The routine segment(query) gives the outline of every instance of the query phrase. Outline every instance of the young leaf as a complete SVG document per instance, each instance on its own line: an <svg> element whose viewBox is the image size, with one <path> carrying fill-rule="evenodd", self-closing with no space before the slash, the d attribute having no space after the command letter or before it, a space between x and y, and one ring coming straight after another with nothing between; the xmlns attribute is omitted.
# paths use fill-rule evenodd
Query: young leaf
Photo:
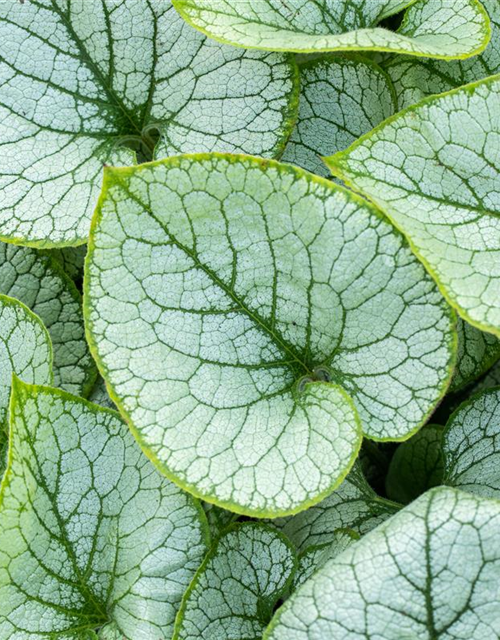
<svg viewBox="0 0 500 640"><path fill-rule="evenodd" d="M0 186L2 190L0 236L17 243L48 247L81 244L87 240L91 216L100 190L103 165L132 165L136 156L127 145L148 156L162 157L179 152L223 150L274 156L283 149L295 117L298 87L297 71L292 60L280 54L249 53L212 42L185 24L167 0L100 0L74 3L29 1L0 3Z"/></svg>
<svg viewBox="0 0 500 640"><path fill-rule="evenodd" d="M419 427L447 388L454 359L455 338L451 311L397 232L365 201L327 181L284 164L247 157L214 154L179 157L131 169L108 170L93 226L86 267L85 308L88 335L102 373L143 448L166 474L191 492L232 510L262 517L286 515L319 501L342 481L357 455L361 440L358 416L344 389L353 397L368 436L403 440Z"/></svg>
<svg viewBox="0 0 500 640"><path fill-rule="evenodd" d="M273 526L278 527L296 546L299 551L303 552L309 548L330 544L336 540L336 531L349 529L361 535L366 533L397 512L402 506L378 496L369 485L362 472L359 462L356 462L351 471L340 487L320 503L291 517L276 519L272 521Z"/></svg>
<svg viewBox="0 0 500 640"><path fill-rule="evenodd" d="M443 426L428 424L409 440L401 444L396 450L390 464L386 479L386 490L389 498L403 504L407 504L429 489L441 484L443 479L444 462L442 448Z"/></svg>
<svg viewBox="0 0 500 640"><path fill-rule="evenodd" d="M229 0L172 0L179 13L191 24L204 33L220 41L244 47L281 51L316 52L320 51L359 50L386 51L447 59L452 58L466 58L483 51L490 38L490 29L487 14L478 0L432 0L406 0L325 0L321 2L306 0L289 0L281 2L270 0L240 0L236 3ZM409 5L398 33L376 26L382 19L399 11Z"/></svg>
<svg viewBox="0 0 500 640"><path fill-rule="evenodd" d="M497 604L500 593L500 546L497 541L500 524L500 503L495 500L487 500L447 488L433 489L329 562L291 596L278 612L264 635L264 640L311 640L331 638L338 640L364 640L368 638L388 640L431 640L438 639L496 640L500 635L500 620Z"/></svg>
<svg viewBox="0 0 500 640"><path fill-rule="evenodd" d="M443 483L489 498L500 498L500 389L492 389L475 396L461 405L449 420L443 435L444 475Z"/></svg>
<svg viewBox="0 0 500 640"><path fill-rule="evenodd" d="M12 375L15 374L31 383L43 384L52 382L52 346L48 332L38 317L20 302L0 294L0 478L4 472L6 464L8 441L8 422L7 418Z"/></svg>
<svg viewBox="0 0 500 640"><path fill-rule="evenodd" d="M445 62L428 59L409 58L396 56L385 63L384 67L394 83L400 109L407 107L419 101L428 95L442 93L468 83L480 80L488 76L500 73L500 0L485 0L484 6L490 16L492 32L491 40L487 47L481 54L462 61Z"/></svg>
<svg viewBox="0 0 500 640"><path fill-rule="evenodd" d="M391 118L353 144L350 148L325 160L332 172L380 206L398 228L402 230L448 300L466 321L479 328L500 336L500 299L498 295L498 279L500 275L500 201L498 185L500 164L498 150L500 131L500 75L439 96L428 98Z"/></svg>
<svg viewBox="0 0 500 640"><path fill-rule="evenodd" d="M155 638L168 640L181 599L206 550L207 526L201 509L192 498L164 479L142 454L118 415L58 390L27 385L17 380L13 386L9 461L0 496L0 637L5 640L72 639L112 621L126 639Z"/></svg>
<svg viewBox="0 0 500 640"><path fill-rule="evenodd" d="M95 381L97 371L86 342L82 308L82 299L72 280L66 275L57 261L50 255L28 248L16 246L0 242L0 293L19 299L40 317L49 332L52 341L54 353L54 384L69 392L79 395L87 395Z"/></svg>
<svg viewBox="0 0 500 640"><path fill-rule="evenodd" d="M300 65L301 91L298 121L283 155L282 161L300 166L316 174L328 177L329 173L320 156L330 155L347 147L358 138L395 112L396 108L394 92L387 75L376 65L370 61L359 58L348 58L332 57L310 61Z"/></svg>
<svg viewBox="0 0 500 640"><path fill-rule="evenodd" d="M456 370L450 388L450 393L455 393L464 387L470 384L482 376L500 357L500 339L492 334L481 331L467 323L458 317L457 329L458 335L458 348Z"/></svg>
<svg viewBox="0 0 500 640"><path fill-rule="evenodd" d="M294 575L290 590L292 593L330 560L338 555L354 542L359 539L359 535L352 531L347 529L343 530L341 529L333 532L332 541L320 545L309 547L303 552L299 556L297 569Z"/></svg>
<svg viewBox="0 0 500 640"><path fill-rule="evenodd" d="M259 640L265 628L271 619L275 604L288 587L297 563L295 552L284 536L261 523L248 522L233 526L220 538L207 555L184 596L176 622L173 640Z"/></svg>

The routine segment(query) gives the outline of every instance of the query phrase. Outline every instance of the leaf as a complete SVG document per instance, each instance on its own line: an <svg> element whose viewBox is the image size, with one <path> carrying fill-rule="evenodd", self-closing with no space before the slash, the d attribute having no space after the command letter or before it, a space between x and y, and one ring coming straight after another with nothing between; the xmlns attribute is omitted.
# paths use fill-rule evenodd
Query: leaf
<svg viewBox="0 0 500 640"><path fill-rule="evenodd" d="M391 461L386 479L386 490L389 498L403 504L407 504L429 489L442 484L444 465L442 446L443 427L431 423L422 429L409 440L398 446Z"/></svg>
<svg viewBox="0 0 500 640"><path fill-rule="evenodd" d="M210 503L202 502L202 506L205 512L208 522L211 534L214 539L219 537L222 532L231 524L233 523L238 516L234 512L228 511Z"/></svg>
<svg viewBox="0 0 500 640"><path fill-rule="evenodd" d="M207 532L201 509L192 498L161 477L139 449L118 415L58 390L27 385L17 379L12 387L10 459L0 493L0 637L6 640L69 639L87 637L81 634L113 621L127 639L155 638L167 640L172 636L174 619L182 597L206 550Z"/></svg>
<svg viewBox="0 0 500 640"><path fill-rule="evenodd" d="M485 375L472 386L470 392L472 394L495 387L500 386L500 362L497 362Z"/></svg>
<svg viewBox="0 0 500 640"><path fill-rule="evenodd" d="M500 389L491 389L473 397L461 405L449 420L443 435L444 475L443 483L488 498L500 498Z"/></svg>
<svg viewBox="0 0 500 640"><path fill-rule="evenodd" d="M383 67L390 76L394 84L400 109L407 107L419 101L428 95L442 93L468 83L480 80L488 76L500 73L500 0L488 0L483 4L491 19L492 34L490 42L487 47L481 54L462 61L443 62L434 60L400 57L393 57Z"/></svg>
<svg viewBox="0 0 500 640"><path fill-rule="evenodd" d="M494 335L479 330L464 321L458 317L457 331L458 329L458 350L456 370L450 388L450 392L455 393L464 387L481 377L500 357L500 340Z"/></svg>
<svg viewBox="0 0 500 640"><path fill-rule="evenodd" d="M116 410L116 406L109 396L106 386L105 382L101 376L98 376L92 389L88 397L89 401L95 404L97 404L105 408Z"/></svg>
<svg viewBox="0 0 500 640"><path fill-rule="evenodd" d="M66 275L56 260L51 256L33 249L0 243L0 293L19 299L41 318L48 330L52 341L54 352L54 384L69 392L84 396L88 394L94 383L97 371L85 338L81 296L71 279Z"/></svg>
<svg viewBox="0 0 500 640"><path fill-rule="evenodd" d="M230 510L261 517L288 515L321 500L342 481L356 457L361 441L358 418L347 392L352 395L368 436L394 439L405 438L422 424L446 389L454 360L455 338L450 311L430 279L399 236L375 209L343 189L288 165L246 157L214 154L179 157L135 168L108 170L93 227L86 266L85 309L88 333L99 368L143 448L167 476L200 497Z"/></svg>
<svg viewBox="0 0 500 640"><path fill-rule="evenodd" d="M86 255L87 247L86 245L73 246L57 249L53 249L52 253L60 263L65 272L75 281L77 282L81 281L83 277L84 263Z"/></svg>
<svg viewBox="0 0 500 640"><path fill-rule="evenodd" d="M236 4L230 0L171 0L185 20L204 33L220 41L244 47L282 51L315 52L319 51L358 50L386 51L447 59L454 58L466 58L484 50L490 38L490 29L487 14L478 0L432 0L405 1L397 0L368 1L364 0L325 0L319 3L306 0L239 0ZM408 6L401 27L397 33L376 26L382 19Z"/></svg>
<svg viewBox="0 0 500 640"><path fill-rule="evenodd" d="M397 227L408 237L414 251L421 259L449 302L468 323L500 337L500 300L497 290L497 280L500 275L500 202L498 186L500 164L498 150L500 130L500 75L436 97L431 97L397 114L345 150L325 160L333 173L381 207Z"/></svg>
<svg viewBox="0 0 500 640"><path fill-rule="evenodd" d="M186 25L166 0L102 0L73 3L59 0L0 2L0 186L2 190L0 237L16 243L47 247L82 244L87 238L92 214L100 190L103 165L133 165L135 158L134 148L141 155L160 157L190 151L240 151L264 156L280 154L292 127L297 106L298 78L293 61L283 55L241 51L210 41Z"/></svg>
<svg viewBox="0 0 500 640"><path fill-rule="evenodd" d="M52 383L52 345L47 331L40 319L19 301L0 294L0 479L3 474L6 466L8 443L7 433L8 429L8 409L12 375L16 374L29 382L40 383Z"/></svg>
<svg viewBox="0 0 500 640"><path fill-rule="evenodd" d="M330 560L338 555L359 538L359 535L348 529L344 530L340 529L333 533L332 541L319 545L310 547L300 554L297 570L294 575L290 591L293 592L308 580Z"/></svg>
<svg viewBox="0 0 500 640"><path fill-rule="evenodd" d="M340 487L320 503L307 510L286 518L279 518L272 521L273 526L278 527L296 546L301 553L312 547L316 547L335 542L337 531L349 529L362 535L376 527L382 522L399 511L402 506L378 496L370 486L363 475L359 462L356 462L351 471Z"/></svg>
<svg viewBox="0 0 500 640"><path fill-rule="evenodd" d="M393 89L387 76L381 69L369 60L332 57L309 61L300 65L301 91L298 121L282 157L282 161L300 166L316 174L328 177L329 173L320 156L330 155L347 147L357 138L371 129L395 112L396 103Z"/></svg>
<svg viewBox="0 0 500 640"><path fill-rule="evenodd" d="M496 640L500 633L500 619L496 603L500 594L500 548L498 544L498 532L500 525L500 504L495 500L487 500L447 488L439 488L430 491L332 560L299 589L278 612L264 635L265 640L311 640L331 638L338 640L364 640L368 638L390 640L428 640L440 639Z"/></svg>
<svg viewBox="0 0 500 640"><path fill-rule="evenodd" d="M288 587L297 562L295 552L284 536L261 523L249 522L232 526L216 543L209 552L195 576L184 597L177 619L173 640L260 640L262 633L272 617L275 604Z"/></svg>

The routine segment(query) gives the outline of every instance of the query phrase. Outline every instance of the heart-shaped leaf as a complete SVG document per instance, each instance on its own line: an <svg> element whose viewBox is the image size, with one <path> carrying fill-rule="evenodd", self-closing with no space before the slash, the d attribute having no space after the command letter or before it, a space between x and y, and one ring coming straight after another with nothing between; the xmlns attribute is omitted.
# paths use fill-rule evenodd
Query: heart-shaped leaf
<svg viewBox="0 0 500 640"><path fill-rule="evenodd" d="M362 472L360 464L356 462L349 474L338 489L317 505L290 517L275 519L271 521L274 526L279 528L296 546L298 550L302 553L308 549L334 543L336 538L336 531L349 529L358 534L365 534L399 511L401 506L377 495L367 482Z"/></svg>
<svg viewBox="0 0 500 640"><path fill-rule="evenodd" d="M27 385L16 379L13 385L11 409L11 436L9 460L0 495L0 637L5 640L80 639L112 620L124 638L168 640L172 636L174 619L184 593L206 551L207 525L199 504L160 475L141 452L119 416L59 390Z"/></svg>
<svg viewBox="0 0 500 640"><path fill-rule="evenodd" d="M298 121L281 160L297 165L314 173L327 177L330 173L319 156L327 156L346 148L360 136L373 128L396 111L396 104L394 91L386 74L376 65L370 61L359 58L332 57L309 61L300 65L301 91Z"/></svg>
<svg viewBox="0 0 500 640"><path fill-rule="evenodd" d="M281 51L315 52L319 51L354 50L388 51L418 56L427 56L446 59L469 57L482 51L490 39L490 29L487 14L478 0L416 0L324 0L318 3L307 0L239 0L235 3L231 0L172 0L175 7L187 21L201 31L220 41L245 47ZM408 6L401 26L396 33L377 26L382 19Z"/></svg>
<svg viewBox="0 0 500 640"><path fill-rule="evenodd" d="M185 594L176 622L173 640L258 640L271 619L275 605L289 585L297 563L295 551L283 535L261 523L249 522L233 526L220 538L207 555Z"/></svg>
<svg viewBox="0 0 500 640"><path fill-rule="evenodd" d="M47 253L0 242L0 293L19 299L40 317L50 334L54 353L54 385L77 395L87 395L94 384L97 371L86 342L82 308L82 299L72 280L66 275L57 261ZM39 383L48 382L40 379Z"/></svg>
<svg viewBox="0 0 500 640"><path fill-rule="evenodd" d="M442 446L444 461L444 483L478 495L490 498L500 498L500 389L491 389L474 396L460 406L450 419L443 434Z"/></svg>
<svg viewBox="0 0 500 640"><path fill-rule="evenodd" d="M495 76L440 96L428 98L391 118L353 144L350 148L327 159L327 164L333 173L380 206L408 238L416 254L420 257L446 297L464 319L479 328L500 336L500 298L498 294L498 279L500 275L500 156L498 151L500 136L500 76Z"/></svg>
<svg viewBox="0 0 500 640"><path fill-rule="evenodd" d="M404 439L421 426L447 388L453 366L456 337L450 312L433 283L397 232L373 207L345 190L288 165L246 157L215 154L179 157L135 168L108 170L93 226L86 267L85 310L88 333L98 365L141 445L169 478L219 506L261 517L287 515L319 501L342 481L356 457L361 439L358 417L347 391L352 397L361 416L364 432L374 438Z"/></svg>
<svg viewBox="0 0 500 640"><path fill-rule="evenodd" d="M283 149L295 116L298 89L297 72L292 60L280 54L248 53L210 41L183 22L167 0L106 0L72 3L59 0L0 2L0 187L3 191L0 206L0 237L19 243L46 247L86 242L92 213L99 193L103 165L133 165L135 148L141 155L161 157L180 152L220 150L273 156Z"/></svg>
<svg viewBox="0 0 500 640"><path fill-rule="evenodd" d="M433 489L329 562L294 593L278 612L264 635L264 640L311 640L331 638L337 640L364 640L368 638L388 640L434 640L438 639L496 640L500 635L500 620L497 603L500 596L500 546L497 541L500 524L500 503L496 500L483 499L448 488Z"/></svg>
<svg viewBox="0 0 500 640"><path fill-rule="evenodd" d="M441 93L451 90L465 84L483 79L488 76L500 73L500 0L485 0L484 5L491 19L492 34L490 42L484 52L467 60L446 62L429 59L409 58L398 56L393 57L384 64L384 68L390 76L394 84L400 110L419 101L429 95Z"/></svg>

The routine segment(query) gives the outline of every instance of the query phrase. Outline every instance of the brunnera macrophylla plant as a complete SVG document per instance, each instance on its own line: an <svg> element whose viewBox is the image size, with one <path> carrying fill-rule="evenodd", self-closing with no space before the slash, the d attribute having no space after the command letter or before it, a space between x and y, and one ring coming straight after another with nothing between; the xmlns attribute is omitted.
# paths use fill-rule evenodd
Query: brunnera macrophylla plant
<svg viewBox="0 0 500 640"><path fill-rule="evenodd" d="M497 640L500 636L500 79L500 0L239 0L0 0L0 640L365 640Z"/></svg>

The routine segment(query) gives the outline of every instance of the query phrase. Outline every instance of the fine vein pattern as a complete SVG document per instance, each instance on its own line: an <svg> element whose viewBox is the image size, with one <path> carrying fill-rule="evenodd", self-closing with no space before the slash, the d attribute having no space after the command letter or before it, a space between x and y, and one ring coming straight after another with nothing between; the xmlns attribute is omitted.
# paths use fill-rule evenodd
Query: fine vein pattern
<svg viewBox="0 0 500 640"><path fill-rule="evenodd" d="M245 157L214 154L175 158L132 169L108 170L90 241L85 286L85 316L93 350L113 397L133 426L136 437L166 474L201 497L241 512L265 516L285 515L319 500L339 484L351 466L361 443L357 411L365 433L376 438L403 439L419 428L448 386L454 361L456 337L450 312L431 280L394 228L369 204L331 183L284 164Z"/></svg>
<svg viewBox="0 0 500 640"><path fill-rule="evenodd" d="M9 461L0 496L0 638L7 640L41 640L48 637L63 640L80 640L93 630L113 620L123 637L133 640L167 639L172 636L174 619L182 597L206 550L206 522L200 508L192 498L164 479L141 453L118 414L100 408L59 390L28 385L15 380L13 388Z"/></svg>
<svg viewBox="0 0 500 640"><path fill-rule="evenodd" d="M69 2L65 0L28 0L21 2L0 2L0 187L3 195L0 205L0 237L35 246L73 245L85 242L101 183L103 165L129 165L135 162L135 154L162 157L181 152L222 150L273 156L282 150L294 117L296 105L296 70L291 60L280 54L247 53L209 40L185 23L167 0L96 0L92 2Z"/></svg>

